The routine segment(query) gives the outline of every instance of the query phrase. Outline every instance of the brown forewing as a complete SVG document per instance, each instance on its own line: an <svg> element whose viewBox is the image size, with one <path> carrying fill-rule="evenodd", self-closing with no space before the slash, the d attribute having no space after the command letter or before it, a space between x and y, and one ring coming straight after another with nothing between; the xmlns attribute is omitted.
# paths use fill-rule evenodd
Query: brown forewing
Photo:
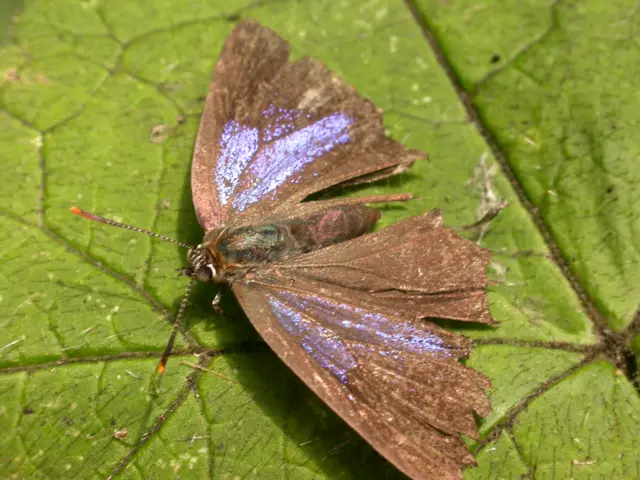
<svg viewBox="0 0 640 480"><path fill-rule="evenodd" d="M310 194L337 184L375 180L407 170L416 159L426 157L424 153L407 148L384 135L381 114L372 103L362 97L338 76L316 60L304 58L295 62L288 62L289 45L274 32L252 21L243 21L235 28L226 41L217 64L204 109L194 153L192 172L192 188L194 203L199 221L206 231L222 224L249 224L271 213L276 208L282 211L293 206ZM317 158L273 193L241 212L236 212L230 202L221 206L219 193L213 180L213 173L221 154L220 141L223 128L232 120L263 132L271 126L271 121L262 114L271 105L286 109L294 109L303 113L292 120L293 132L298 131L329 115L339 112L353 119L349 129L350 141ZM240 179L236 194L257 182L247 165ZM255 158L268 146L270 142L261 142Z"/></svg>

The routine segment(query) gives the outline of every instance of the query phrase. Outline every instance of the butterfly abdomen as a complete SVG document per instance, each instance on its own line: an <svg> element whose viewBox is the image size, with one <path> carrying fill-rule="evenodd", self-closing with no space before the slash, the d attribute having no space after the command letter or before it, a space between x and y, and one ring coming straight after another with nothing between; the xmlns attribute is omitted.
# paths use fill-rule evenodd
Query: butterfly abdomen
<svg viewBox="0 0 640 480"><path fill-rule="evenodd" d="M263 264L283 260L304 253L315 250L359 236L369 231L380 215L375 209L360 205L349 205L347 206L333 207L305 216L278 220L277 218L266 224L240 227L225 231L215 242L214 249L223 264L248 265Z"/></svg>
<svg viewBox="0 0 640 480"><path fill-rule="evenodd" d="M301 249L300 253L316 250L360 236L369 231L380 216L380 212L375 209L361 205L349 205L347 206L331 207L301 219L297 222L293 222L289 228L290 233L297 241Z"/></svg>

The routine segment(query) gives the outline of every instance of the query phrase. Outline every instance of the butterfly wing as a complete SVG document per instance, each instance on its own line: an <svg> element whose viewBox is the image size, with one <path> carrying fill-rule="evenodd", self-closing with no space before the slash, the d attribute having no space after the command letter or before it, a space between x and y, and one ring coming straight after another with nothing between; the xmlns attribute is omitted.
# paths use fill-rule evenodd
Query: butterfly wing
<svg viewBox="0 0 640 480"><path fill-rule="evenodd" d="M196 143L192 168L192 193L198 219L205 231L231 221L246 224L273 212L276 208L284 210L312 193L339 184L373 180L404 171L418 158L425 157L423 153L405 147L385 136L380 112L341 79L316 60L304 58L295 62L288 62L289 47L287 43L272 31L252 21L243 21L233 30L222 49L207 98Z"/></svg>
<svg viewBox="0 0 640 480"><path fill-rule="evenodd" d="M293 258L288 262L275 266L282 273L295 278L302 278L368 293L379 307L393 312L399 308L417 318L433 317L490 324L495 323L489 311L486 292L487 282L485 271L490 258L489 252L473 243L459 237L452 229L446 228L440 210L434 210L423 215L415 216L374 233Z"/></svg>
<svg viewBox="0 0 640 480"><path fill-rule="evenodd" d="M444 228L439 214L435 212L404 221L381 231L311 253L254 273L232 287L241 304L259 333L292 370L320 397L375 448L402 471L414 479L460 479L462 467L473 464L473 456L468 452L458 434L478 438L473 412L486 417L491 407L483 391L489 384L485 377L459 363L470 351L470 341L416 317L444 312L442 302L456 312L453 316L462 320L491 323L485 302L476 299L475 290L484 290L487 258L483 251ZM436 264L425 254L412 261L416 246L424 248L437 238L442 239L437 259L449 264L441 269L428 272L428 267ZM464 268L454 268L453 251L461 254L472 271L476 262L481 268L472 273L460 273ZM374 262L378 251L394 247L383 262ZM448 287L438 288L434 279L424 280L425 276L437 276ZM403 279L391 290L386 285Z"/></svg>

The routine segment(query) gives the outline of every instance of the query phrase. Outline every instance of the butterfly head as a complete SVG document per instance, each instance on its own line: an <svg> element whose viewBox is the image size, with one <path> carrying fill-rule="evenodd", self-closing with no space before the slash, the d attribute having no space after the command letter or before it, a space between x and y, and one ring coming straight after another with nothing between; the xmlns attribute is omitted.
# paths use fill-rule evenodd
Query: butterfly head
<svg viewBox="0 0 640 480"><path fill-rule="evenodd" d="M212 282L223 282L224 280L217 267L217 263L207 247L203 243L189 249L188 256L190 267L183 270L185 274L198 280L205 283Z"/></svg>

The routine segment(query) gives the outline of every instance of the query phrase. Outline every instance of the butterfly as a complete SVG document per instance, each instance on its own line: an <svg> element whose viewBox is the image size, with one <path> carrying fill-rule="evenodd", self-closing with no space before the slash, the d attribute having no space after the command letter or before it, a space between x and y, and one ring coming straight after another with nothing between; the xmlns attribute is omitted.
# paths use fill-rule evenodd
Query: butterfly
<svg viewBox="0 0 640 480"><path fill-rule="evenodd" d="M410 193L305 201L309 196L333 187L374 181L406 171L426 154L406 147L384 135L381 111L320 62L306 57L291 63L288 43L272 31L253 21L241 21L230 34L219 57L204 109L194 152L191 181L196 216L205 233L202 243L188 250L189 266L181 271L193 280L229 284L252 324L275 353L325 402L380 453L412 479L459 479L462 468L475 462L459 435L479 438L473 412L486 417L491 407L484 390L490 386L486 377L458 362L470 354L471 341L423 319L440 318L489 324L494 322L488 309L486 269L490 253L445 227L441 213L436 210L410 218L373 233L368 233L381 215L371 204L409 200ZM74 213L102 222L146 232L73 208ZM175 339L175 328L158 370L162 371Z"/></svg>

